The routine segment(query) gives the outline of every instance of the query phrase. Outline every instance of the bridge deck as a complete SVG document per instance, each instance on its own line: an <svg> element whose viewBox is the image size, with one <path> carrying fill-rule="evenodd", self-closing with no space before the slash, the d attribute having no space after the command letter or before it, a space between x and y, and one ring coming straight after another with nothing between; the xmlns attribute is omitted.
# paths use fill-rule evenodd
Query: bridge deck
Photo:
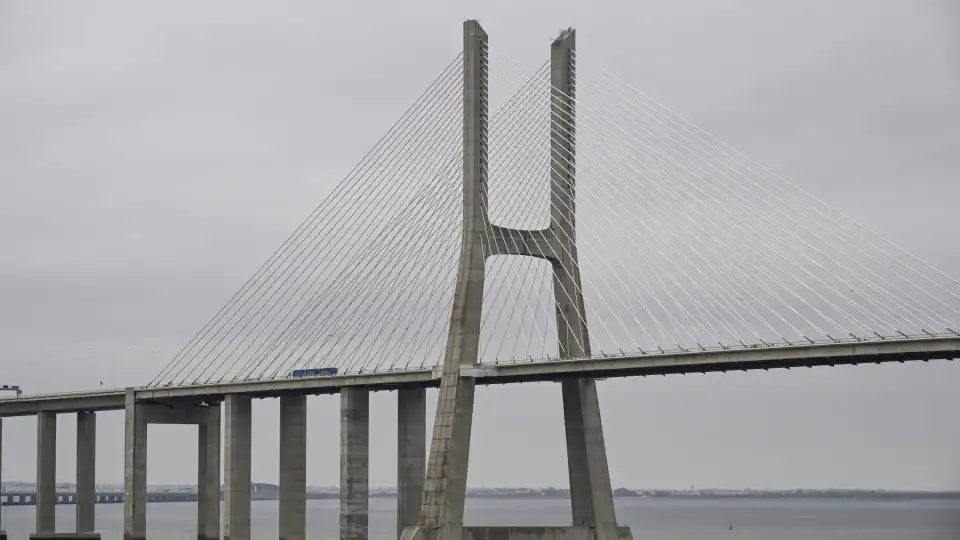
<svg viewBox="0 0 960 540"><path fill-rule="evenodd" d="M952 359L960 355L960 337L946 337L849 343L797 345L762 348L748 348L663 354L632 354L594 358L491 365L487 364L464 368L463 375L476 377L477 383L482 385L561 380L567 378L596 378L778 369L783 368ZM375 391L412 387L437 387L440 375L431 369L311 378L292 378L160 388L140 388L135 391L139 400L165 400L178 399L218 401L228 394L249 394L255 397L273 397L285 394L330 394L349 386L367 387ZM40 411L65 412L115 410L124 409L125 390L98 391L28 396L0 400L0 417L36 414Z"/></svg>

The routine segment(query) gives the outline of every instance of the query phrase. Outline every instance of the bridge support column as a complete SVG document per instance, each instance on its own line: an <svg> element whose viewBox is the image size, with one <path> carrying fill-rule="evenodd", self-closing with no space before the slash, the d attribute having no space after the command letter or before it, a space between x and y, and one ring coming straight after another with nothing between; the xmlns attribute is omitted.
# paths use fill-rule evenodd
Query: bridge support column
<svg viewBox="0 0 960 540"><path fill-rule="evenodd" d="M48 533L55 532L56 478L56 451L57 417L56 413L48 412L40 412L37 416L37 433L38 439L37 462L36 499L36 533Z"/></svg>
<svg viewBox="0 0 960 540"><path fill-rule="evenodd" d="M220 540L220 498L221 462L221 408L218 403L207 407L198 426L198 540Z"/></svg>
<svg viewBox="0 0 960 540"><path fill-rule="evenodd" d="M87 533L95 531L95 512L96 492L95 481L96 459L96 412L85 411L77 413L77 436L76 493L75 497L76 509L76 533Z"/></svg>
<svg viewBox="0 0 960 540"><path fill-rule="evenodd" d="M307 441L306 427L307 411L307 395L285 395L280 398L280 408L279 491L279 540L306 540L306 463Z"/></svg>
<svg viewBox="0 0 960 540"><path fill-rule="evenodd" d="M225 522L224 540L250 540L251 476L251 396L235 395L228 395L225 400L225 476L225 498L224 502Z"/></svg>
<svg viewBox="0 0 960 540"><path fill-rule="evenodd" d="M125 409L125 467L124 490L124 540L146 540L147 473L146 467L147 459L147 422L144 405L137 403L134 389L127 389Z"/></svg>
<svg viewBox="0 0 960 540"><path fill-rule="evenodd" d="M2 424L3 420L0 417L0 482L2 482ZM0 505L0 540L6 540L6 534L3 529L2 524L2 505Z"/></svg>
<svg viewBox="0 0 960 540"><path fill-rule="evenodd" d="M398 441L397 518L398 538L401 538L404 528L415 526L418 520L422 498L425 473L426 451L426 391L422 389L399 389L398 394Z"/></svg>
<svg viewBox="0 0 960 540"><path fill-rule="evenodd" d="M346 387L341 390L341 445L340 540L367 540L369 536L368 528L369 516L369 390L362 388Z"/></svg>

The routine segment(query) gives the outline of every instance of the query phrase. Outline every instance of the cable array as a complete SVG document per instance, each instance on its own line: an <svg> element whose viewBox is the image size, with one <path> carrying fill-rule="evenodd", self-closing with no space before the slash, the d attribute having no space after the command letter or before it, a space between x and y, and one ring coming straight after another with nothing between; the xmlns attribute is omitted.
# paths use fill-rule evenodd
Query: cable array
<svg viewBox="0 0 960 540"><path fill-rule="evenodd" d="M481 362L490 363L550 360L558 357L557 328L577 315L557 306L584 296L588 335L573 337L594 356L904 339L959 334L960 290L956 281L776 175L596 65L570 54L575 90L568 95L551 86L549 62L531 73L501 54L489 66L488 110L496 110L489 120L485 196L480 203L490 218L481 234L494 252L541 252L559 248L561 260L577 260L581 282L555 292L552 262L532 257L499 254L487 260L481 332ZM150 383L150 387L282 378L297 369L335 368L342 374L433 368L443 356L462 237L463 90L461 56L453 60L393 127L248 281ZM575 196L551 219L551 174L575 176ZM575 154L552 152L551 137L575 141ZM575 117L551 116L552 99L575 109ZM502 237L504 230L523 232Z"/></svg>
<svg viewBox="0 0 960 540"><path fill-rule="evenodd" d="M490 202L508 220L527 212L527 229L543 228L550 170L576 170L576 235L583 290L558 292L562 300L577 292L584 294L593 355L654 354L680 351L955 336L960 305L957 282L761 166L587 60L571 57L576 85L575 96L552 89L548 71L541 67L523 87L529 97L508 110L500 125L516 127L517 136L498 152L497 137L507 138L511 128L491 135L491 183L514 186L507 199ZM556 357L555 313L549 267L517 264L491 278L485 305L499 306L484 316L483 362L537 361ZM502 54L492 61L491 79L526 81L530 74ZM549 133L576 139L576 163L559 160L549 152ZM548 118L550 96L576 103L576 121ZM491 328L512 328L515 334L504 343ZM523 219L509 225L523 228Z"/></svg>
<svg viewBox="0 0 960 540"><path fill-rule="evenodd" d="M411 369L434 365L443 345L462 226L462 61L459 55L256 273L151 382L149 386L194 384L287 377L295 369L336 367L342 374L388 369Z"/></svg>

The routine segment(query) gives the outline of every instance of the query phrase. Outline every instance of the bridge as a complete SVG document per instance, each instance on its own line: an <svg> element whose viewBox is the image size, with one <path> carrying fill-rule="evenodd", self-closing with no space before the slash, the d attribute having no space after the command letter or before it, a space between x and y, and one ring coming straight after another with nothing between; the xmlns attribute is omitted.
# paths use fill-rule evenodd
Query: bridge
<svg viewBox="0 0 960 540"><path fill-rule="evenodd" d="M57 415L77 414L76 533L94 532L96 412L125 410L124 539L146 539L148 423L198 425L198 539L250 539L251 400L280 397L280 539L305 539L306 395L338 393L341 397L340 527L342 540L368 538L369 393L398 391L398 539L470 538L625 539L633 534L616 520L595 380L602 378L954 359L960 350L958 282L784 180L578 54L573 30L564 30L551 45L549 60L531 73L503 54L490 53L487 34L476 21L464 22L463 49L339 185L224 306L147 385L131 388L23 396L0 400L0 417L38 416L36 532L54 533ZM557 380L565 419L572 522L566 527L464 527L463 520L475 387ZM439 388L436 418L427 451L426 388ZM294 376L304 368L337 370L332 376ZM219 513L223 469L223 516Z"/></svg>

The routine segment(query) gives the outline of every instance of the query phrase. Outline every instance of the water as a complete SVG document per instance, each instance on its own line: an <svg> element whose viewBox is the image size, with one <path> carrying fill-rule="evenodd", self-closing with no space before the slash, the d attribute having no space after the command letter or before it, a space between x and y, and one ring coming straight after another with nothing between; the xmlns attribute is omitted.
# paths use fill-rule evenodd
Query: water
<svg viewBox="0 0 960 540"><path fill-rule="evenodd" d="M621 499L617 501L618 519L622 524L631 526L636 540L960 540L960 501L911 500L887 501L828 500L706 500L646 499ZM470 524L507 525L561 525L569 521L569 503L565 500L493 499L471 499L467 501L466 522ZM155 503L148 505L148 534L151 539L174 540L195 540L196 503ZM338 500L309 500L308 505L308 539L331 540L338 538ZM395 540L395 501L387 498L371 499L370 540ZM253 501L253 539L274 539L278 538L277 501ZM14 540L26 539L34 527L34 507L21 506L3 508L3 526ZM97 506L97 523L104 540L122 540L123 504L102 504ZM73 531L74 506L57 506L57 530Z"/></svg>

